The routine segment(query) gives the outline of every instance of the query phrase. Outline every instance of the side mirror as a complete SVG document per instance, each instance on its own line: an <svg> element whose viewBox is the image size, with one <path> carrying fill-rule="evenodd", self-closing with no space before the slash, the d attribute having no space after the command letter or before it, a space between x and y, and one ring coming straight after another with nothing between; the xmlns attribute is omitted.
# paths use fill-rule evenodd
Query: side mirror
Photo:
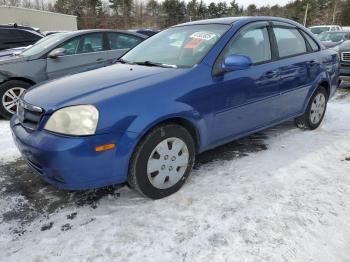
<svg viewBox="0 0 350 262"><path fill-rule="evenodd" d="M242 70L247 69L252 65L252 61L250 57L243 55L230 55L225 58L223 63L222 64L222 69L226 72L238 70Z"/></svg>
<svg viewBox="0 0 350 262"><path fill-rule="evenodd" d="M55 59L59 57L65 56L66 52L67 51L63 48L57 48L53 50L48 54L49 59L50 58Z"/></svg>
<svg viewBox="0 0 350 262"><path fill-rule="evenodd" d="M350 40L350 34L346 34L344 37L345 40Z"/></svg>

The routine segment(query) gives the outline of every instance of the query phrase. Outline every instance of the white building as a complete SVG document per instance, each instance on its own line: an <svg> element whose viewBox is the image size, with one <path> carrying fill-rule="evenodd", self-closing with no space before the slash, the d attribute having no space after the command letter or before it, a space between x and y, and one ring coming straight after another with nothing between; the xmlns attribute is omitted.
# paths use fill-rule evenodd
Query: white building
<svg viewBox="0 0 350 262"><path fill-rule="evenodd" d="M0 24L10 24L17 23L18 25L29 26L33 27L38 28L42 31L68 31L77 30L77 17L75 16L57 13L32 9L16 7L0 6Z"/></svg>

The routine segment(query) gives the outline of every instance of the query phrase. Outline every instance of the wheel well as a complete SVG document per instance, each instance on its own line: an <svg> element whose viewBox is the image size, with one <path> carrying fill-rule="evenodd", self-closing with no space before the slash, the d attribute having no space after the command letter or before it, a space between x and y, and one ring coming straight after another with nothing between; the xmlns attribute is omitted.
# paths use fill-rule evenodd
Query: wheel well
<svg viewBox="0 0 350 262"><path fill-rule="evenodd" d="M330 87L328 82L324 81L320 83L320 86L324 87L326 89L328 97L330 96Z"/></svg>
<svg viewBox="0 0 350 262"><path fill-rule="evenodd" d="M17 80L25 82L31 85L35 85L36 83L33 81L29 79L21 77L14 77L9 79L8 79L3 82L3 83L13 80Z"/></svg>
<svg viewBox="0 0 350 262"><path fill-rule="evenodd" d="M195 143L196 152L197 151L198 151L200 143L200 136L198 131L194 124L188 120L178 117L173 118L167 119L157 124L158 125L169 123L172 123L177 124L183 127L189 132L193 139Z"/></svg>

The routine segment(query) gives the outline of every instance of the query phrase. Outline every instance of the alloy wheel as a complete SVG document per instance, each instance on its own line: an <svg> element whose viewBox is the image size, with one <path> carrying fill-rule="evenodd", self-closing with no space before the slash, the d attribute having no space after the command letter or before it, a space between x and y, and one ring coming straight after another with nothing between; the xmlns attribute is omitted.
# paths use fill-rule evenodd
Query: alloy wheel
<svg viewBox="0 0 350 262"><path fill-rule="evenodd" d="M9 89L4 93L4 94L2 98L2 104L3 106L9 113L14 114L16 113L17 107L17 103L19 99L26 89L25 89L21 87L14 87Z"/></svg>

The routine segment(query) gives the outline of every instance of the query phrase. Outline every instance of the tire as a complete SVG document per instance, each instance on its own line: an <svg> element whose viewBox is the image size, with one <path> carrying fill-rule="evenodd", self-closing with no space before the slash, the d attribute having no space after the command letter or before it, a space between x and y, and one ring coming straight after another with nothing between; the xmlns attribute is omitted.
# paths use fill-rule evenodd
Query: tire
<svg viewBox="0 0 350 262"><path fill-rule="evenodd" d="M15 114L17 106L16 105L17 101L24 91L31 87L31 84L28 83L23 81L17 80L10 80L0 85L0 116L1 116L6 119L9 119Z"/></svg>
<svg viewBox="0 0 350 262"><path fill-rule="evenodd" d="M308 129L313 130L319 127L324 117L326 111L328 99L328 94L325 88L321 86L320 86L310 99L309 103L305 112L303 115L295 119L295 122L296 126L302 129Z"/></svg>
<svg viewBox="0 0 350 262"><path fill-rule="evenodd" d="M139 143L134 152L130 161L128 176L128 183L130 187L136 190L143 195L152 199L158 199L166 197L178 191L185 183L192 170L195 159L195 145L192 137L188 131L183 127L179 125L170 123L157 126L147 133L143 139Z"/></svg>

